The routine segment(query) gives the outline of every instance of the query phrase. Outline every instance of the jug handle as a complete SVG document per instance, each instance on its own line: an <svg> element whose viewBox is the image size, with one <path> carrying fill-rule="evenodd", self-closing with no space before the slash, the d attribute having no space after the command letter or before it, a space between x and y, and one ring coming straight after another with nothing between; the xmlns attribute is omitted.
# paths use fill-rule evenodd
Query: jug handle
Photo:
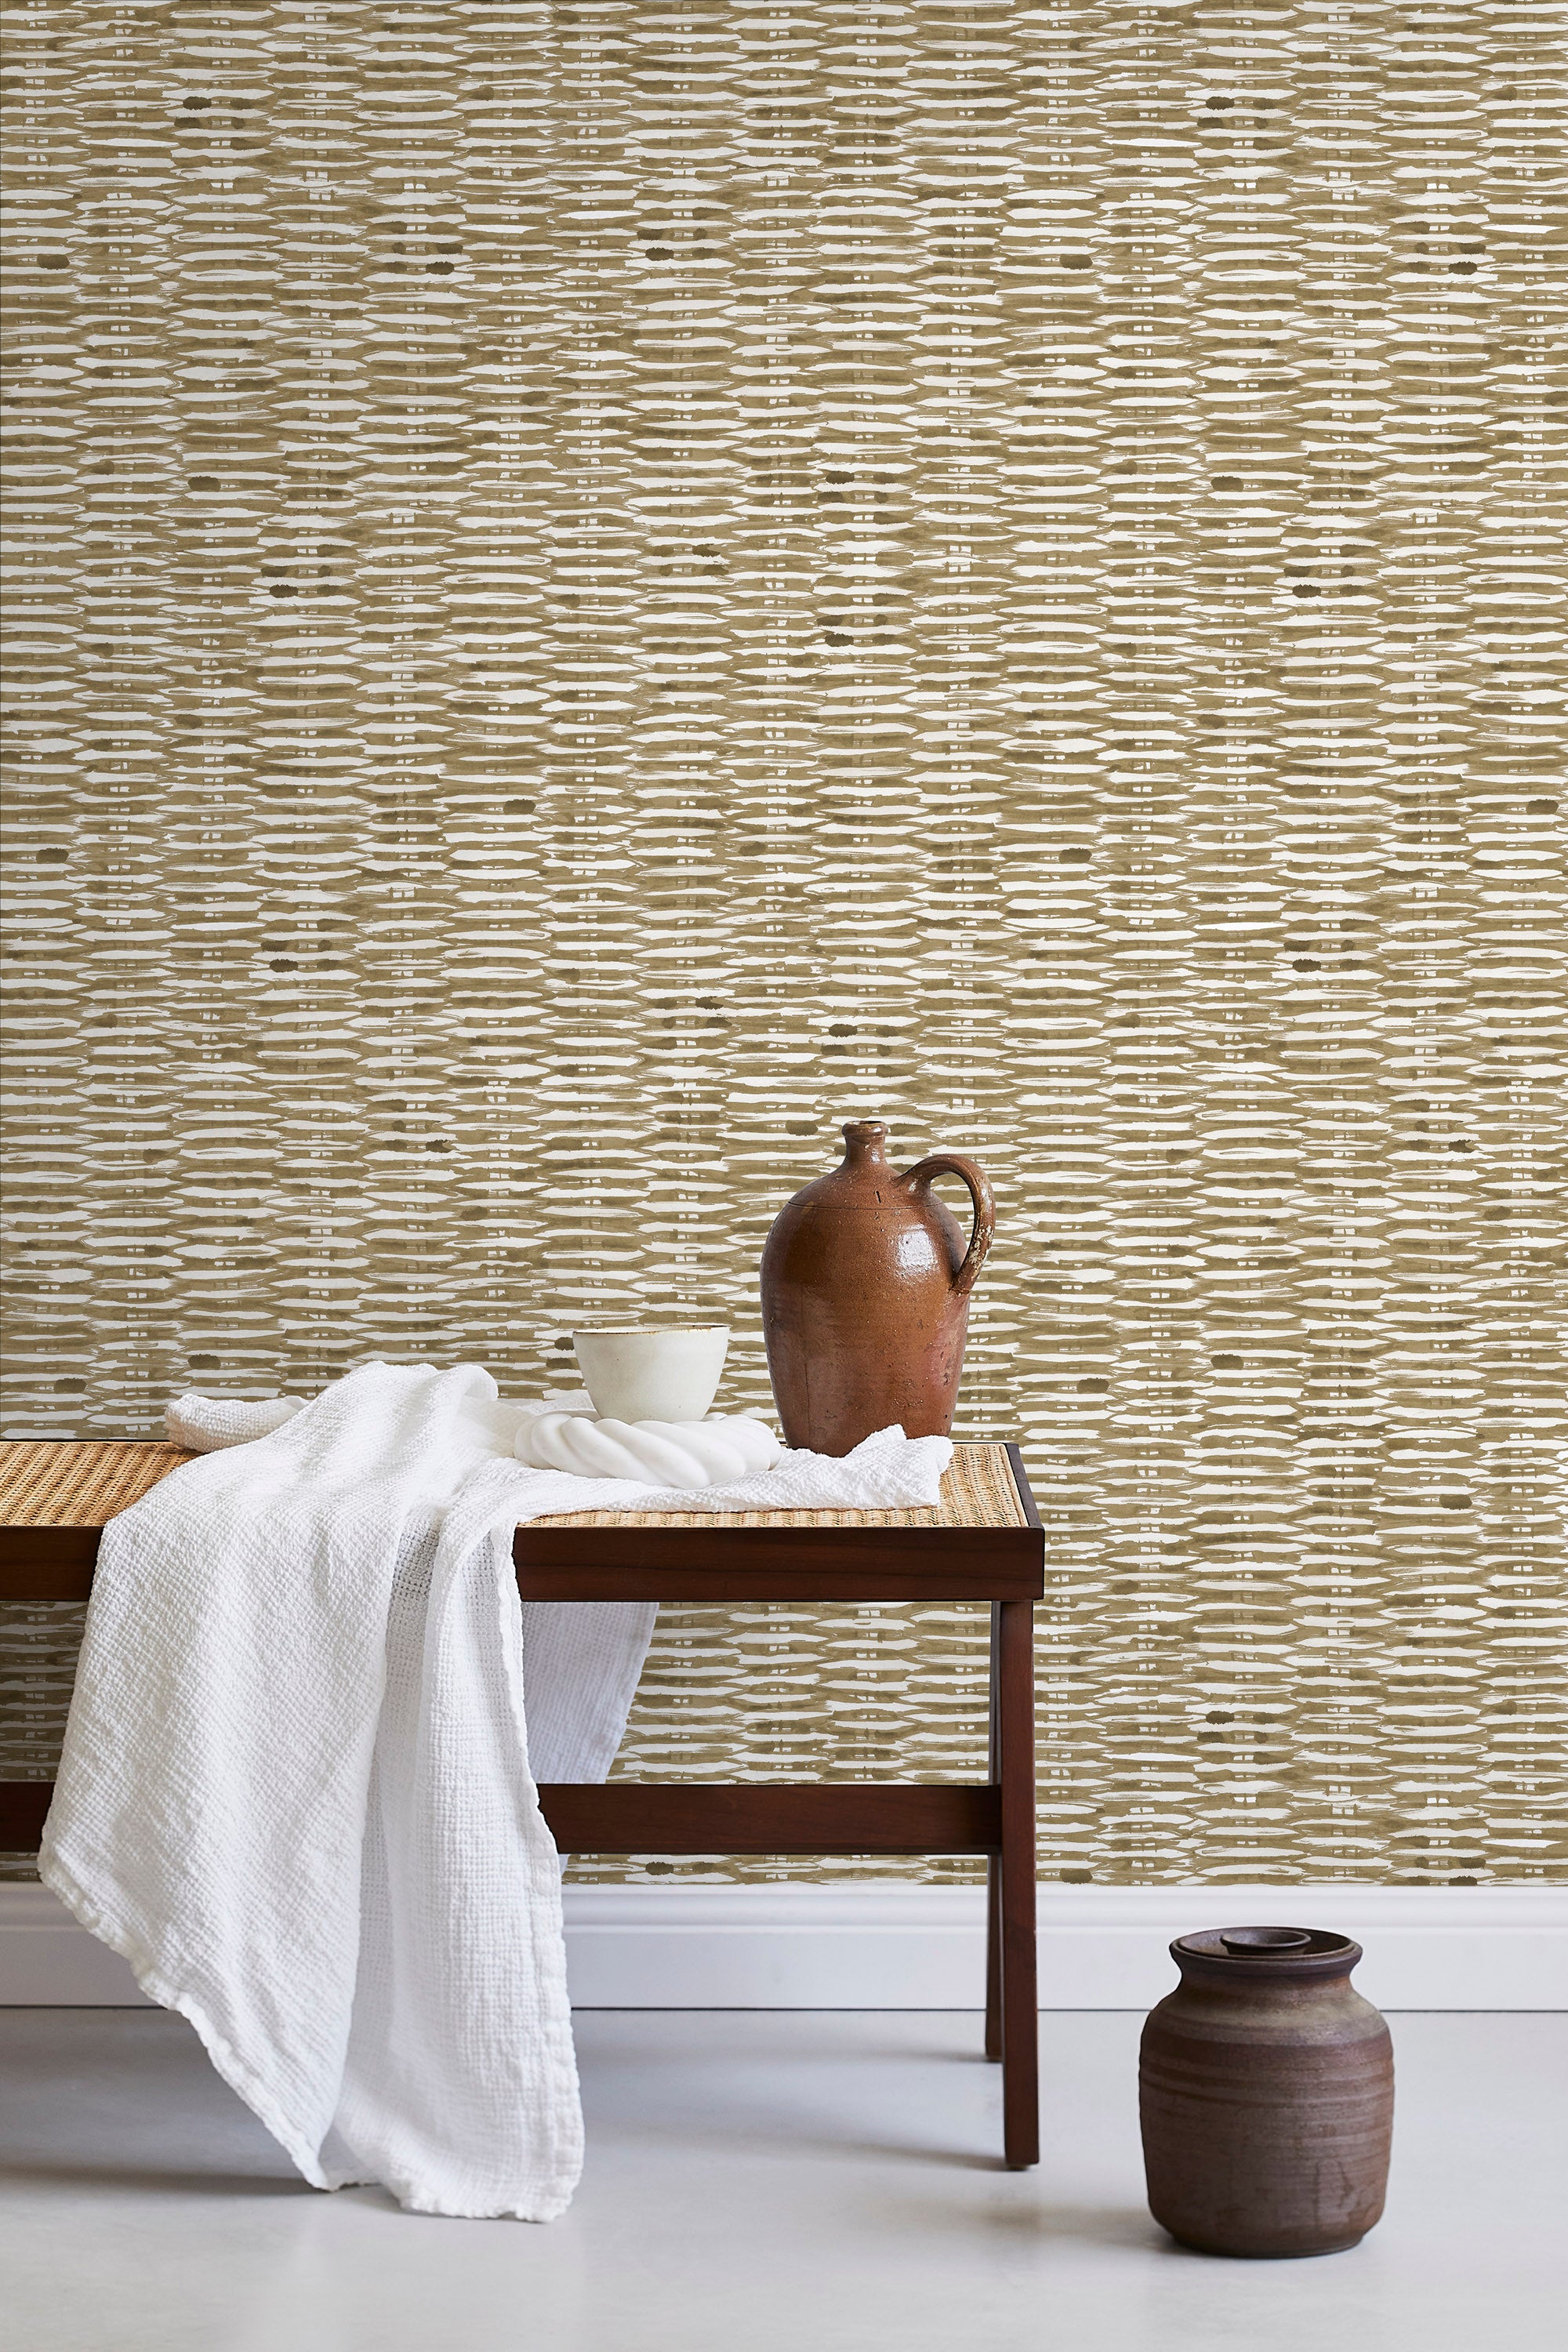
<svg viewBox="0 0 1568 2352"><path fill-rule="evenodd" d="M934 1153L913 1166L898 1180L901 1184L928 1188L933 1177L945 1173L958 1177L968 1189L973 1206L973 1223L968 1251L953 1280L952 1296L963 1296L971 1289L984 1262L993 1238L995 1213L993 1191L983 1171L971 1160L956 1154Z"/></svg>

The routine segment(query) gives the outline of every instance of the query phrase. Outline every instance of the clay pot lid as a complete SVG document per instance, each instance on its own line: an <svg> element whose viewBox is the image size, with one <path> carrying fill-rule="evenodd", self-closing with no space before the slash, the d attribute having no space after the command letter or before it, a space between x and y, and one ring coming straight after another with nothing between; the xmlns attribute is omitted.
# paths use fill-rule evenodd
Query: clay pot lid
<svg viewBox="0 0 1568 2352"><path fill-rule="evenodd" d="M1333 1931L1278 1926L1252 1926L1198 1931L1176 1939L1169 1948L1179 1964L1189 1959L1239 1970L1276 1973L1331 1974L1352 1969L1362 1958L1362 1948L1351 1938Z"/></svg>

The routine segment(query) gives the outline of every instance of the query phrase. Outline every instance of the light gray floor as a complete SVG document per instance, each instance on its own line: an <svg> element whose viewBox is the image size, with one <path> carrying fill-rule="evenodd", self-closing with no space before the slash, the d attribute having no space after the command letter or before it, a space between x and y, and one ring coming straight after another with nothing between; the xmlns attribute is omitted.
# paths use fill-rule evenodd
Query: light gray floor
<svg viewBox="0 0 1568 2352"><path fill-rule="evenodd" d="M591 2153L573 2211L551 2227L405 2216L371 2190L323 2196L299 2183L266 2133L217 2080L184 2024L156 2011L0 2011L0 2327L11 2352L1563 2352L1568 2339L1568 2017L1408 2015L1393 2020L1399 2078L1394 2177L1385 2221L1357 2251L1307 2263L1226 2263L1183 2252L1163 2238L1143 2210L1135 2114L1137 2016L1058 2012L1045 2016L1046 2158L1037 2173L998 2169L998 2074L977 2057L978 2019L944 2013L586 2013L577 2019Z"/></svg>

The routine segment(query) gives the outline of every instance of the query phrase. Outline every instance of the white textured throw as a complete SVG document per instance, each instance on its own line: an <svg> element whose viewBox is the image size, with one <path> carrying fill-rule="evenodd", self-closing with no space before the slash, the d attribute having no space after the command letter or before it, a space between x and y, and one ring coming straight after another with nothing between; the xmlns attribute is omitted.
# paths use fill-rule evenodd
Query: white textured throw
<svg viewBox="0 0 1568 2352"><path fill-rule="evenodd" d="M210 1398L188 1391L165 1409L165 1424L172 1444L204 1454L247 1443L272 1433L302 1409L305 1400L290 1395L261 1402Z"/></svg>
<svg viewBox="0 0 1568 2352"><path fill-rule="evenodd" d="M603 1779L617 1746L655 1613L651 1606L519 1604L510 1550L513 1527L549 1513L583 1509L892 1507L934 1502L951 1444L884 1431L840 1462L800 1453L729 1486L676 1491L527 1467L512 1455L522 1408L502 1404L483 1370L374 1365L347 1377L251 1444L210 1434L224 1448L174 1471L105 1530L40 1873L86 1927L129 1958L151 1997L191 2019L220 2071L317 2187L376 2180L420 2211L548 2220L568 2203L582 2164L582 2131L564 1969L558 1855L538 1810L534 1779ZM185 1398L184 1426L202 1427L201 1401Z"/></svg>

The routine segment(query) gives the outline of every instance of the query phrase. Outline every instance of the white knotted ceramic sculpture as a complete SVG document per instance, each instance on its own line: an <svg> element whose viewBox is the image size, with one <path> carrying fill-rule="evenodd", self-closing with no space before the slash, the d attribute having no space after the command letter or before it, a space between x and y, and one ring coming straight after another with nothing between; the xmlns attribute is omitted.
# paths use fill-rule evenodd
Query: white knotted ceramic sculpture
<svg viewBox="0 0 1568 2352"><path fill-rule="evenodd" d="M529 1414L518 1431L514 1450L519 1458L535 1467L562 1469L582 1475L627 1479L679 1489L722 1484L773 1466L783 1448L764 1423L749 1415L721 1415L703 1420L670 1422L646 1420L634 1423L567 1411L549 1411Z"/></svg>

